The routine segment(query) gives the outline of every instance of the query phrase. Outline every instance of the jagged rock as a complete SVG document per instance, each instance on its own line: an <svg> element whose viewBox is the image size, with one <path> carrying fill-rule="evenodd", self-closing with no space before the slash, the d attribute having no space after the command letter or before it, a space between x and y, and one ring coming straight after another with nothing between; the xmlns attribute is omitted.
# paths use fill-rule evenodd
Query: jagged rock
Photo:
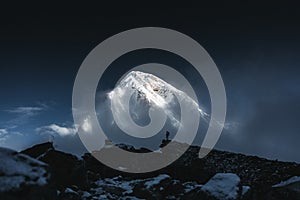
<svg viewBox="0 0 300 200"><path fill-rule="evenodd" d="M241 181L239 177L235 174L231 173L218 173L207 182L201 189L204 192L210 196L211 196L217 199L228 200L238 199L240 195L239 194L241 189L240 182Z"/></svg>
<svg viewBox="0 0 300 200"><path fill-rule="evenodd" d="M251 195L251 187L249 186L242 186L242 192L241 196L243 200L245 200L250 199Z"/></svg>
<svg viewBox="0 0 300 200"><path fill-rule="evenodd" d="M235 200L240 198L241 196L242 191L241 190L240 179L236 174L230 173L219 173L214 176L204 185L199 190L195 191L195 190L191 192L184 197L184 199L202 199L221 200Z"/></svg>
<svg viewBox="0 0 300 200"><path fill-rule="evenodd" d="M45 142L47 143L38 144L32 147L22 151L19 153L22 153L31 156L29 157L37 158L42 155L43 155L49 151L52 150L54 150L53 143L51 142Z"/></svg>
<svg viewBox="0 0 300 200"><path fill-rule="evenodd" d="M134 185L135 184L141 180L127 180L120 176L116 176L118 177L111 178L107 178L96 181L92 186L91 190L89 192L92 196L97 197L100 199L104 197L114 199L118 199L123 196L132 194L132 190Z"/></svg>
<svg viewBox="0 0 300 200"><path fill-rule="evenodd" d="M104 198L103 194L106 195L106 198L116 199L120 199L120 197L127 196L128 199L171 199L172 196L178 198L188 189L194 186L188 185L184 185L178 180L173 180L170 176L165 174L162 174L157 176L145 179L137 179L127 178L119 176L112 178L107 178L96 181L92 188L89 192L90 195L96 198Z"/></svg>
<svg viewBox="0 0 300 200"><path fill-rule="evenodd" d="M59 199L64 200L80 200L81 198L79 194L73 190L69 188L66 188L65 191L61 192L59 195Z"/></svg>
<svg viewBox="0 0 300 200"><path fill-rule="evenodd" d="M171 180L170 176L166 175L167 174L163 174L156 177L149 179L144 180L135 185L133 191L134 196L141 198L154 199L152 200L159 199L164 199L162 198L166 195L166 191L165 189L167 186L172 184L172 180Z"/></svg>
<svg viewBox="0 0 300 200"><path fill-rule="evenodd" d="M0 148L0 158L1 162L0 167L0 199L7 199L11 200L18 199L31 199L35 200L42 199L50 199L48 200L56 199L56 193L53 187L51 187L50 180L50 175L47 164L32 158L28 156L14 151L9 149L4 148Z"/></svg>
<svg viewBox="0 0 300 200"><path fill-rule="evenodd" d="M269 192L268 197L268 198L273 200L286 199L299 200L300 198L300 177L298 176L294 176L287 180L272 186L272 190Z"/></svg>
<svg viewBox="0 0 300 200"><path fill-rule="evenodd" d="M58 188L71 186L72 185L76 185L80 187L86 187L88 186L86 169L84 167L84 163L75 156L74 155L55 150L51 143L47 142L49 143L40 144L32 147L23 151L23 152L36 158L48 164L50 168L53 179L55 183Z"/></svg>

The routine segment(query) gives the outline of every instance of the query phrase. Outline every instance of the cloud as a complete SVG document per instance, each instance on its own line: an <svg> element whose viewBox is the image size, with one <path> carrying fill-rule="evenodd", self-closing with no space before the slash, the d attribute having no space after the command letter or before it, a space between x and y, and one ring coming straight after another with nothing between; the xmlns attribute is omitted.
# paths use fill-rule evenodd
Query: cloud
<svg viewBox="0 0 300 200"><path fill-rule="evenodd" d="M8 137L8 133L7 129L0 129L0 144L4 142L7 138Z"/></svg>
<svg viewBox="0 0 300 200"><path fill-rule="evenodd" d="M0 138L3 134L4 135L8 133L7 129L0 129Z"/></svg>
<svg viewBox="0 0 300 200"><path fill-rule="evenodd" d="M225 121L223 128L228 131L234 132L234 130L235 130L241 125L237 122L233 121L227 121L226 123Z"/></svg>
<svg viewBox="0 0 300 200"><path fill-rule="evenodd" d="M92 127L89 117L84 119L82 124L81 127L85 132L91 132L92 131Z"/></svg>
<svg viewBox="0 0 300 200"><path fill-rule="evenodd" d="M10 120L8 120L4 123L2 124L6 127L4 128L12 127L16 128L17 126L25 124L34 117L38 116L39 115L43 112L47 110L49 108L46 104L38 103L37 106L24 106L16 107L9 109L3 111L11 115L10 118Z"/></svg>
<svg viewBox="0 0 300 200"><path fill-rule="evenodd" d="M6 110L8 112L14 114L16 114L28 116L33 116L38 114L43 111L47 109L48 108L44 105L45 106L36 107L38 106L34 107L27 107L21 106L23 107L17 107L12 109Z"/></svg>
<svg viewBox="0 0 300 200"><path fill-rule="evenodd" d="M55 124L50 124L52 125L45 126L38 128L36 128L36 132L40 139L40 143L45 141L45 140L54 142L54 145L57 150L61 150L61 151L74 154L80 156L87 152L87 151L83 145L77 133L78 127L77 125L69 126L63 126Z"/></svg>
<svg viewBox="0 0 300 200"><path fill-rule="evenodd" d="M300 105L300 98L299 91L300 87L299 73L299 69L292 65L287 68L282 68L282 65L278 68L274 65L258 66L254 63L253 65L231 69L225 72L223 77L227 91L228 106L226 119L229 123L233 121L237 122L237 126L232 129L224 130L218 143L217 148L227 150L256 155L269 158L290 161L300 161L299 154L300 127L298 126Z"/></svg>
<svg viewBox="0 0 300 200"><path fill-rule="evenodd" d="M53 136L58 135L62 137L68 136L72 136L76 135L77 131L77 126L69 127L60 126L56 124L52 124L48 126L44 126L36 129L37 132L41 134L46 134L55 135Z"/></svg>
<svg viewBox="0 0 300 200"><path fill-rule="evenodd" d="M2 146L6 146L4 145L7 140L12 137L18 136L22 136L23 135L19 132L15 131L11 131L8 129L2 129L4 128L0 129L0 145Z"/></svg>

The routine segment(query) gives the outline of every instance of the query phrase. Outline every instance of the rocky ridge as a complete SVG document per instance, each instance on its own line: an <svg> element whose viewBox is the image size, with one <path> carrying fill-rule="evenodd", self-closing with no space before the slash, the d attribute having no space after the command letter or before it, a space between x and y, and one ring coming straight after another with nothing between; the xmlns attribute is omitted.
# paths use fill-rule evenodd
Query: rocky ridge
<svg viewBox="0 0 300 200"><path fill-rule="evenodd" d="M130 174L112 169L100 163L90 154L86 154L81 158L54 149L52 143L44 143L25 150L20 153L5 149L0 149L2 163L8 163L12 160L17 160L18 164L6 165L2 164L0 168L0 199L20 199L20 195L26 199L122 199L275 199L299 199L300 189L300 164L292 163L268 160L259 157L214 150L205 158L199 160L198 155L199 146L191 146L181 158L166 168L154 172L143 174ZM10 188L4 187L15 181L10 174L18 174L23 181ZM148 152L148 149L139 149L126 145L118 145L119 147L129 151L140 152ZM15 166L27 166L27 170L35 172L33 174L20 170ZM183 144L178 144L178 150Z"/></svg>

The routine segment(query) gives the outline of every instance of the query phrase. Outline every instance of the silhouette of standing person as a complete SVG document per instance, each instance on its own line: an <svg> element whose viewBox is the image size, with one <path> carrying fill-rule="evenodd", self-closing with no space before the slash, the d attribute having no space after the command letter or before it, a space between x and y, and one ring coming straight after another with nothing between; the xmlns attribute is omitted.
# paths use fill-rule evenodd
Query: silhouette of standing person
<svg viewBox="0 0 300 200"><path fill-rule="evenodd" d="M169 140L170 132L168 131L166 131L166 140L168 141Z"/></svg>
<svg viewBox="0 0 300 200"><path fill-rule="evenodd" d="M166 131L166 139L163 139L162 142L159 147L161 148L167 145L170 141L169 139L170 133L169 131Z"/></svg>

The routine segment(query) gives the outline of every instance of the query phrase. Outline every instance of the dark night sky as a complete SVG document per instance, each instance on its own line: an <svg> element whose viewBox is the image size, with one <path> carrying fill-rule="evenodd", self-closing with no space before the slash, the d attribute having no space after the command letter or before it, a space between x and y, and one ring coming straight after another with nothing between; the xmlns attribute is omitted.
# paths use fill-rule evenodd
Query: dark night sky
<svg viewBox="0 0 300 200"><path fill-rule="evenodd" d="M68 151L80 151L78 138L74 133L71 107L73 82L82 61L95 46L110 36L125 30L140 27L153 26L169 28L179 31L197 40L209 53L219 68L225 84L228 101L227 121L232 125L224 131L218 143L217 148L283 160L300 161L299 151L300 131L299 125L300 113L300 17L297 6L292 4L242 3L231 3L217 3L213 5L165 5L157 4L132 6L128 5L113 6L103 5L78 5L74 8L67 5L61 5L58 10L54 5L36 9L27 9L21 6L17 8L11 7L1 14L0 25L0 145L18 149L26 148L36 142L48 140L50 132L56 134L57 146Z"/></svg>

